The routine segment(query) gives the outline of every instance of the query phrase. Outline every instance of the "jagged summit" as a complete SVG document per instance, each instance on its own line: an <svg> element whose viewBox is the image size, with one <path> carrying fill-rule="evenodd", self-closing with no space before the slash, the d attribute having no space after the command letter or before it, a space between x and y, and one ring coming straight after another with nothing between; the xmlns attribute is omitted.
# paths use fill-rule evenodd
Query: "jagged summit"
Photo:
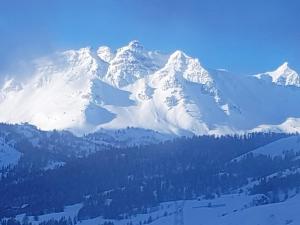
<svg viewBox="0 0 300 225"><path fill-rule="evenodd" d="M120 48L116 51L115 57L109 62L110 64L107 73L105 77L106 82L114 86L119 87L123 87L133 83L137 80L156 71L159 67L160 69L161 63L157 60L159 56L154 58L152 52L145 50L142 46L138 41L131 41L127 46Z"/></svg>
<svg viewBox="0 0 300 225"><path fill-rule="evenodd" d="M274 79L279 79L280 76L284 76L290 74L292 72L296 72L292 70L289 66L288 62L284 62L283 64L278 67L275 71L274 71L270 73L275 73L273 74L277 76L274 76Z"/></svg>
<svg viewBox="0 0 300 225"><path fill-rule="evenodd" d="M137 40L132 40L134 41L129 42L128 47L129 48L133 50L140 50L140 51L144 49L144 48L141 43Z"/></svg>
<svg viewBox="0 0 300 225"><path fill-rule="evenodd" d="M278 67L275 71L269 72L264 73L256 75L258 78L263 79L271 79L272 82L278 85L300 87L300 76L297 72L290 68L288 62L284 62L283 64Z"/></svg>
<svg viewBox="0 0 300 225"><path fill-rule="evenodd" d="M232 74L227 71L213 70L205 68L198 59L191 57L179 50L169 54L149 50L141 45L138 41L132 41L127 45L115 50L103 45L97 49L84 48L62 52L51 57L38 60L33 76L20 84L17 79L8 79L0 90L0 122L17 123L28 122L44 130L59 129L68 129L78 134L95 131L101 129L122 129L128 127L151 129L159 132L179 135L202 134L225 134L264 130L291 132L300 131L300 110L299 106L300 92L300 86L299 75L285 63L276 70L254 76L241 76Z"/></svg>
<svg viewBox="0 0 300 225"><path fill-rule="evenodd" d="M115 57L115 52L111 50L112 49L107 46L100 46L97 51L97 55L104 61L108 63Z"/></svg>
<svg viewBox="0 0 300 225"><path fill-rule="evenodd" d="M278 70L280 68L285 69L289 68L288 64L289 64L287 61L285 62L280 66L279 65Z"/></svg>
<svg viewBox="0 0 300 225"><path fill-rule="evenodd" d="M173 61L176 60L185 60L186 58L190 58L190 57L186 55L183 51L179 50L176 50L175 52L171 54L169 60Z"/></svg>
<svg viewBox="0 0 300 225"><path fill-rule="evenodd" d="M137 40L134 40L130 42L126 45L118 49L117 48L117 53L120 52L131 52L140 53L142 54L145 50L142 44Z"/></svg>
<svg viewBox="0 0 300 225"><path fill-rule="evenodd" d="M180 70L188 64L188 60L191 58L188 56L183 52L179 50L176 50L175 52L170 55L168 60L166 66L173 67L175 71L176 70Z"/></svg>

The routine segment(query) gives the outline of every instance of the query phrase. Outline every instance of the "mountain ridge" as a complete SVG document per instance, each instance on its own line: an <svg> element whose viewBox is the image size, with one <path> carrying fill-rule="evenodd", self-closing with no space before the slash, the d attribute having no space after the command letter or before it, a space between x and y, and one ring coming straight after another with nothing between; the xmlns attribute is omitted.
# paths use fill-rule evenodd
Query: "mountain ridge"
<svg viewBox="0 0 300 225"><path fill-rule="evenodd" d="M14 78L7 80L0 90L0 122L17 123L27 122L45 130L56 129L60 130L67 129L79 135L96 131L100 129L116 130L131 127L154 130L158 132L176 135L230 134L257 131L300 132L300 109L296 101L300 98L300 78L297 72L289 68L287 62L273 72L268 72L255 75L244 76L233 74L225 70L214 70L203 67L199 60L191 57L179 50L171 54L165 54L158 51L148 51L137 41L132 41L126 46L113 50L106 46L102 46L95 50L88 48L84 48L57 53L54 57L37 60L35 71L27 82L21 83Z"/></svg>

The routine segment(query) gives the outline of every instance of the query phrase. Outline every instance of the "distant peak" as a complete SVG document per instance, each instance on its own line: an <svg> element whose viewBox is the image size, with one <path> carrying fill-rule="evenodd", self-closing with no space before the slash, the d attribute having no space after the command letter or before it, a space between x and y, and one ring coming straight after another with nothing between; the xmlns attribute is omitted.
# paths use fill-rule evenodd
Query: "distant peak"
<svg viewBox="0 0 300 225"><path fill-rule="evenodd" d="M175 52L170 55L169 61L182 61L188 58L189 58L185 53L179 50L176 50Z"/></svg>
<svg viewBox="0 0 300 225"><path fill-rule="evenodd" d="M284 70L289 68L288 63L289 62L284 62L283 64L279 66L277 70L280 70L278 69L283 70Z"/></svg>
<svg viewBox="0 0 300 225"><path fill-rule="evenodd" d="M91 46L87 46L87 47L80 48L78 51L78 52L87 53L91 52L93 49Z"/></svg>
<svg viewBox="0 0 300 225"><path fill-rule="evenodd" d="M129 41L128 47L132 49L137 49L142 50L143 48L143 47L139 41L138 40L134 40L130 42Z"/></svg>
<svg viewBox="0 0 300 225"><path fill-rule="evenodd" d="M98 56L104 61L106 62L110 62L114 57L114 53L109 47L105 46L100 46L97 51Z"/></svg>
<svg viewBox="0 0 300 225"><path fill-rule="evenodd" d="M271 72L265 72L267 73L257 75L258 78L261 78L266 75L270 77L271 77L273 83L275 83L279 85L290 86L295 86L300 87L300 77L298 73L294 70L290 68L288 62L285 62L281 65L275 70Z"/></svg>
<svg viewBox="0 0 300 225"><path fill-rule="evenodd" d="M77 50L69 50L62 52L63 55L69 57L69 59L73 59L77 57L89 57L92 53L92 48L90 47L83 47L85 48L81 48Z"/></svg>
<svg viewBox="0 0 300 225"><path fill-rule="evenodd" d="M110 47L106 46L100 46L98 49L98 51L111 51Z"/></svg>
<svg viewBox="0 0 300 225"><path fill-rule="evenodd" d="M288 62L284 62L283 64L278 67L275 71L271 72L268 73L272 74L272 77L276 79L279 77L284 76L291 75L289 74L297 73L289 67L289 63Z"/></svg>
<svg viewBox="0 0 300 225"><path fill-rule="evenodd" d="M131 45L129 46L134 45L140 45L140 42L137 40L133 40L131 41L130 41L128 45Z"/></svg>
<svg viewBox="0 0 300 225"><path fill-rule="evenodd" d="M142 46L138 40L134 40L130 42L129 41L128 45L125 45L125 46L118 49L117 48L117 53L119 53L123 54L123 53L128 51L135 52L139 53L144 51L144 47Z"/></svg>

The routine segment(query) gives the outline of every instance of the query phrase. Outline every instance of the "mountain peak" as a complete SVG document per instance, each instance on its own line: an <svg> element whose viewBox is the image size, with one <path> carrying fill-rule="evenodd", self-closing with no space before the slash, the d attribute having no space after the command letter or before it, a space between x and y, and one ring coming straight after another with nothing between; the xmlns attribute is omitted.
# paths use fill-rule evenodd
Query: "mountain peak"
<svg viewBox="0 0 300 225"><path fill-rule="evenodd" d="M290 69L289 66L288 62L285 62L277 68L276 71L284 71L288 69Z"/></svg>
<svg viewBox="0 0 300 225"><path fill-rule="evenodd" d="M300 78L299 74L288 66L288 62L285 62L273 72L270 73L272 77L273 81L279 84L284 85L295 86L300 87Z"/></svg>
<svg viewBox="0 0 300 225"><path fill-rule="evenodd" d="M283 64L278 67L275 71L263 73L255 76L260 79L264 79L265 78L270 80L274 83L278 85L287 86L293 86L300 87L300 76L297 72L290 68L288 62L284 62Z"/></svg>
<svg viewBox="0 0 300 225"><path fill-rule="evenodd" d="M170 59L173 60L183 60L187 58L189 58L189 56L187 56L184 52L180 50L176 50L175 52L170 55Z"/></svg>
<svg viewBox="0 0 300 225"><path fill-rule="evenodd" d="M166 66L171 67L176 70L180 70L184 68L188 63L188 59L191 59L185 53L179 50L176 50L175 52L170 55Z"/></svg>
<svg viewBox="0 0 300 225"><path fill-rule="evenodd" d="M108 71L106 75L106 81L114 86L119 87L124 87L135 82L136 80L141 78L154 72L161 66L157 61L158 55L150 54L150 52L146 51L142 45L138 41L134 40L129 43L128 45L121 48L117 50L115 57L110 61L110 65Z"/></svg>
<svg viewBox="0 0 300 225"><path fill-rule="evenodd" d="M97 51L97 54L102 60L106 62L110 62L114 57L115 55L114 53L109 47L105 46L100 46Z"/></svg>
<svg viewBox="0 0 300 225"><path fill-rule="evenodd" d="M127 47L133 50L143 50L144 48L138 40L134 40L130 42L129 43Z"/></svg>

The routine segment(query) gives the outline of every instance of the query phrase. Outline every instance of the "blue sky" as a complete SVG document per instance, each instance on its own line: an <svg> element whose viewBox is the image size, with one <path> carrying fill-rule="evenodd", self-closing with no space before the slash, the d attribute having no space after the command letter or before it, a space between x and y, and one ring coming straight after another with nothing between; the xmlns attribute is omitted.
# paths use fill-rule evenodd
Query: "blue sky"
<svg viewBox="0 0 300 225"><path fill-rule="evenodd" d="M300 1L294 0L176 0L69 0L0 0L0 74L19 67L21 62L62 49L78 48L88 46L106 45L116 48L121 46L134 39L138 39L147 49L158 49L169 53L179 48L192 56L199 58L203 65L213 68L225 68L238 73L246 74L259 72L273 69L285 61L289 62L291 66L300 72Z"/></svg>

